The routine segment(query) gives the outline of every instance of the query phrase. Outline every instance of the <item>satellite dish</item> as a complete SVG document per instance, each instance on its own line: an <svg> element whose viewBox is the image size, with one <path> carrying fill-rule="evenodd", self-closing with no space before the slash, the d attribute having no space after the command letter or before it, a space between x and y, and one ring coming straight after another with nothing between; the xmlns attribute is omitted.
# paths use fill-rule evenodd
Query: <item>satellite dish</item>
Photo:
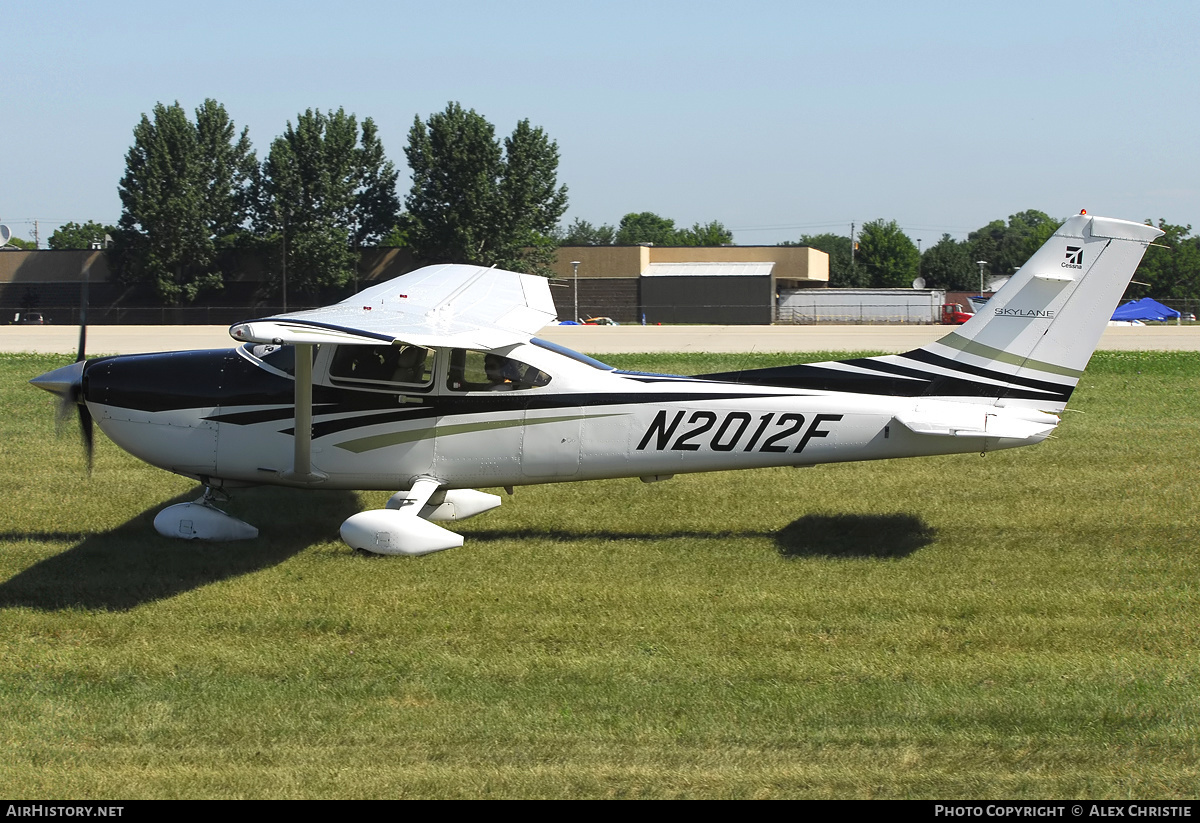
<svg viewBox="0 0 1200 823"><path fill-rule="evenodd" d="M12 236L10 228L6 225L0 224L0 247L7 245Z"/></svg>
<svg viewBox="0 0 1200 823"><path fill-rule="evenodd" d="M912 283L912 288L918 290L926 288L926 282L924 278L918 276Z"/></svg>

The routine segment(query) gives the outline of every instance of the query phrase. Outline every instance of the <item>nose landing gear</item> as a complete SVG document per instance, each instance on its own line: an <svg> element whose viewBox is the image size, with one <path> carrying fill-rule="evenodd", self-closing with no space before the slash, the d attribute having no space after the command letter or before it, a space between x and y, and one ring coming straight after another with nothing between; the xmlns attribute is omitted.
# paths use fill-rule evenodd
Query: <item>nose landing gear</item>
<svg viewBox="0 0 1200 823"><path fill-rule="evenodd" d="M215 541L231 541L257 538L259 532L257 528L230 515L217 507L218 502L224 503L230 499L228 494L219 488L206 486L203 495L193 502L172 505L159 512L154 519L154 526L157 532L166 537Z"/></svg>

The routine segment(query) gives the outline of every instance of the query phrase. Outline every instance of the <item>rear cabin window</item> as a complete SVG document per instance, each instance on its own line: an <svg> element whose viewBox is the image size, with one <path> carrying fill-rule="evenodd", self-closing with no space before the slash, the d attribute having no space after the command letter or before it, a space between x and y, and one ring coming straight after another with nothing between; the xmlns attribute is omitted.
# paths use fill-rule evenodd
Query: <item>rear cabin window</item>
<svg viewBox="0 0 1200 823"><path fill-rule="evenodd" d="M451 352L447 383L448 389L456 392L477 391L502 391L525 390L548 385L551 379L550 375L524 362L493 353L454 348Z"/></svg>
<svg viewBox="0 0 1200 823"><path fill-rule="evenodd" d="M342 345L335 351L330 368L330 377L332 382L370 388L392 388L398 385L416 387L429 387L432 383L435 350L415 345Z"/></svg>

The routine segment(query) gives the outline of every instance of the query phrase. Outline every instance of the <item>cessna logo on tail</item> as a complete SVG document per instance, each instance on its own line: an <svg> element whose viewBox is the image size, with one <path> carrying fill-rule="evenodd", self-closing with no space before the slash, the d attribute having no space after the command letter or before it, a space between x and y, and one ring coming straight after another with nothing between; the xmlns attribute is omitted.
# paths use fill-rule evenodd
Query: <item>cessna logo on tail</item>
<svg viewBox="0 0 1200 823"><path fill-rule="evenodd" d="M1079 246L1066 246L1066 257L1065 262L1059 264L1063 267L1070 268L1082 269L1083 255L1083 248Z"/></svg>

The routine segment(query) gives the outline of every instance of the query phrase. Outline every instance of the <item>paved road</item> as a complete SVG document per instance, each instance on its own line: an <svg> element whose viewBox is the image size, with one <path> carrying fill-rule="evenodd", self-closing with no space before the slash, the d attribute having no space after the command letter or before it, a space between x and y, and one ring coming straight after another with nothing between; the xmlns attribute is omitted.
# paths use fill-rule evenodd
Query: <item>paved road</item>
<svg viewBox="0 0 1200 823"><path fill-rule="evenodd" d="M895 325L861 326L816 325L812 326L692 326L548 327L541 335L547 339L586 353L600 354L638 352L717 352L906 351L936 339L950 330L944 326L909 326ZM88 331L88 351L94 353L128 353L229 347L235 344L224 326L91 326ZM1107 327L1099 345L1100 350L1175 350L1200 351L1200 323L1181 326ZM78 330L68 326L0 326L0 352L68 353L76 351Z"/></svg>

